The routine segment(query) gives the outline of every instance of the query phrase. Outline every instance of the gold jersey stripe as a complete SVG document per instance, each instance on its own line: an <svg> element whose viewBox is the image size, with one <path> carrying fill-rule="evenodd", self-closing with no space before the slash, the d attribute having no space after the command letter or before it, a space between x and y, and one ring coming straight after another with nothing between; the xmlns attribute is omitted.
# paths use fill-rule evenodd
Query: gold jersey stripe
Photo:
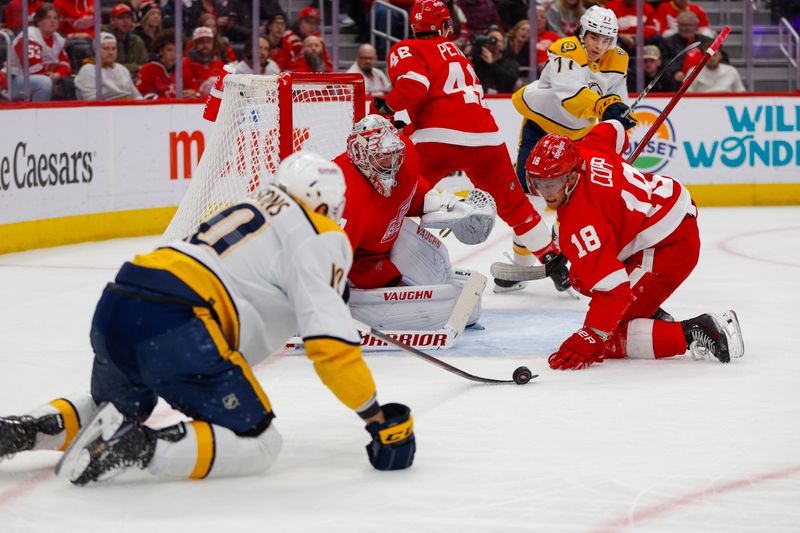
<svg viewBox="0 0 800 533"><path fill-rule="evenodd" d="M142 267L166 270L177 277L207 302L213 300L213 306L218 316L225 336L234 348L239 345L239 321L235 306L225 287L216 275L210 269L195 258L171 248L162 248L150 253L136 256L132 263Z"/></svg>
<svg viewBox="0 0 800 533"><path fill-rule="evenodd" d="M349 344L340 340L328 337L318 338L304 339L304 346L308 358L314 361L314 367L324 384L336 395L339 400L350 408L356 410L364 406L377 391L370 371L362 357L360 346Z"/></svg>
<svg viewBox="0 0 800 533"><path fill-rule="evenodd" d="M209 423L201 421L192 421L191 424L195 432L197 444L197 457L195 465L190 477L192 479L202 479L208 476L213 465L215 453L215 446L213 430Z"/></svg>
<svg viewBox="0 0 800 533"><path fill-rule="evenodd" d="M194 309L194 314L203 322L221 357L240 368L244 376L258 397L260 401L268 413L272 412L271 404L266 394L260 385L249 365L241 353L231 349L220 329L218 324L211 315L209 309L198 307Z"/></svg>
<svg viewBox="0 0 800 533"><path fill-rule="evenodd" d="M524 256L527 255L532 255L532 252L525 247L517 244L513 243L512 247L515 254Z"/></svg>
<svg viewBox="0 0 800 533"><path fill-rule="evenodd" d="M59 449L59 451L65 451L73 439L80 429L80 424L78 415L73 405L68 401L64 399L57 399L49 403L57 409L62 416L64 423L64 427L66 435L63 445Z"/></svg>

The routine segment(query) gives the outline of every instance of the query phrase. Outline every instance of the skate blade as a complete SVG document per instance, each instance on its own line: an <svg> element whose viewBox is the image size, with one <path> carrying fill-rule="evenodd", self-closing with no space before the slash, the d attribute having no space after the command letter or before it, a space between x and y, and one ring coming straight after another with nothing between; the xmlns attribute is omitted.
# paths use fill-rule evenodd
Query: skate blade
<svg viewBox="0 0 800 533"><path fill-rule="evenodd" d="M88 445L99 438L109 440L124 422L124 416L110 403L106 403L98 411L88 424L80 430L55 467L55 476L65 478L72 482L81 476L90 463L88 453L83 453Z"/></svg>
<svg viewBox="0 0 800 533"><path fill-rule="evenodd" d="M727 338L730 358L741 358L744 354L744 344L740 326L737 314L732 309L724 313L720 317L722 321L721 326Z"/></svg>

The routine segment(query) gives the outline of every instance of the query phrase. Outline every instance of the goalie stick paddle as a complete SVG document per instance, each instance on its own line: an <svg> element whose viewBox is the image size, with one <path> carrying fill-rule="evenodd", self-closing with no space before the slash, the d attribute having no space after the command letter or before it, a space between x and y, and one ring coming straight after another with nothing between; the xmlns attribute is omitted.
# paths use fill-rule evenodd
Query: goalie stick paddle
<svg viewBox="0 0 800 533"><path fill-rule="evenodd" d="M628 159L628 163L633 163L645 147L680 99L702 70L712 55L714 55L721 46L723 42L730 32L730 26L725 26L714 41L708 48L701 60L693 69L664 109L651 126L636 148Z"/></svg>

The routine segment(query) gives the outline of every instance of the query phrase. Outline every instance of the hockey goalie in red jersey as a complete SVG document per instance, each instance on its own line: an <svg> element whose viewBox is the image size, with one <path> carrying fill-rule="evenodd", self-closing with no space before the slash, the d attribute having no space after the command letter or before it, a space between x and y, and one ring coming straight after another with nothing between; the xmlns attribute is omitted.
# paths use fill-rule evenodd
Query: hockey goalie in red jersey
<svg viewBox="0 0 800 533"><path fill-rule="evenodd" d="M344 215L341 223L350 240L355 255L348 279L352 287L350 303L354 317L373 326L394 329L436 329L443 324L464 279L452 271L447 250L443 243L424 228L451 229L456 238L467 244L477 244L485 241L494 225L495 209L493 201L489 195L476 188L465 198L434 189L420 174L419 158L413 144L407 136L400 134L387 119L379 115L368 115L356 123L347 141L347 150L333 160L345 174L346 198ZM369 290L400 286L431 290L411 292L425 295L425 300L402 305L397 304L402 300L410 299L406 290ZM420 216L421 226L405 217Z"/></svg>
<svg viewBox="0 0 800 533"><path fill-rule="evenodd" d="M696 360L713 356L724 363L744 354L744 346L736 313L706 314L677 323L660 306L686 279L697 264L700 248L696 208L687 189L677 180L664 176L642 173L620 157L628 145L627 133L617 120L599 123L578 143L558 134L548 134L539 141L529 156L526 166L528 184L542 195L550 208L558 210L560 248L571 263L570 280L574 288L591 299L583 327L571 335L548 360L552 369L577 369L611 358L659 359L684 354L688 349Z"/></svg>
<svg viewBox="0 0 800 533"><path fill-rule="evenodd" d="M483 91L472 64L448 37L452 32L449 9L439 0L418 0L412 7L410 19L415 38L402 41L393 46L388 56L388 72L394 88L384 98L376 98L375 103L380 113L387 115L403 110L408 112L414 131L411 136L419 155L422 175L433 185L450 174L463 169L475 186L490 193L496 203L498 215L514 230L515 251L533 261L531 253L544 263L558 260L559 268L551 264L552 278L558 290L566 290L569 286L567 269L551 239L549 231L522 191L497 124L483 101ZM507 282L498 290L511 289L516 284Z"/></svg>

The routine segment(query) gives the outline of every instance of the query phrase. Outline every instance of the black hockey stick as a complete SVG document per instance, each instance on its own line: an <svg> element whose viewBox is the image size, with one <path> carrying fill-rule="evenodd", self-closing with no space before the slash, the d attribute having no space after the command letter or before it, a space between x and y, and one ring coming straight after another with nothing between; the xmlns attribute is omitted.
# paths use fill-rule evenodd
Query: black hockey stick
<svg viewBox="0 0 800 533"><path fill-rule="evenodd" d="M660 79L667 71L672 64L690 51L700 46L700 42L699 41L689 45L682 50L664 66L652 81L648 84L631 105L628 114L634 110L634 109L641 101L653 88Z"/></svg>
<svg viewBox="0 0 800 533"><path fill-rule="evenodd" d="M466 372L443 361L411 346L397 340L370 326L363 325L365 330L375 337L447 371L469 380L476 382L492 384L515 383L521 385L527 383L532 379L538 377L538 375L533 375L527 367L518 367L514 372L513 379L507 380L502 380L477 376ZM359 329L362 329L361 324L358 325Z"/></svg>

